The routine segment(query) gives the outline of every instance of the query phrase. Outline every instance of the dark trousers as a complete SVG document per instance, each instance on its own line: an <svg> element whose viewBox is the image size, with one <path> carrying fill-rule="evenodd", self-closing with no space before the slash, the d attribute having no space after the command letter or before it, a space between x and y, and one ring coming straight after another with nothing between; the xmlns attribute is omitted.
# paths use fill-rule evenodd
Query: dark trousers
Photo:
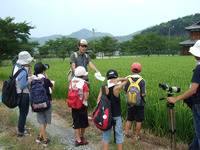
<svg viewBox="0 0 200 150"><path fill-rule="evenodd" d="M21 101L19 107L19 113L18 128L18 134L22 135L24 134L24 130L27 117L29 110L29 94L27 93L23 93L22 96Z"/></svg>

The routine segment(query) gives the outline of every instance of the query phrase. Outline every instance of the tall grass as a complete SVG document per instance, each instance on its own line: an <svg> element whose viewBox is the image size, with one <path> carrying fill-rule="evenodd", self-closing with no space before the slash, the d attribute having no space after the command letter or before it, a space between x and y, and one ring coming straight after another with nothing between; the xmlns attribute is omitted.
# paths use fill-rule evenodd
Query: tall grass
<svg viewBox="0 0 200 150"><path fill-rule="evenodd" d="M143 127L153 132L157 135L162 136L169 134L168 117L166 101L160 101L159 98L167 96L167 92L158 87L158 83L164 83L170 86L178 86L181 88L181 92L178 94L175 93L174 96L177 96L188 90L191 83L192 71L195 65L194 57L190 56L153 56L151 57L142 57L122 58L104 59L100 59L92 60L93 63L103 76L106 76L106 72L110 69L115 69L118 73L119 77L125 77L132 74L130 69L133 62L139 62L142 66L142 70L140 74L145 80L146 84L147 96L145 97L146 103L145 112L146 120L143 124ZM53 93L53 99L60 99L62 98L67 99L68 86L69 84L67 80L67 73L70 67L69 63L69 59L63 61L51 61L47 60L43 62L50 64L50 69L46 71L50 79L55 81L55 90ZM184 142L189 141L193 134L193 128L192 113L186 105L183 106L183 102L181 101L176 103L174 108L175 112L176 130L177 135L178 139ZM88 103L89 103L89 109L93 110L96 105L96 100L101 86L107 83L104 80L104 82L97 80L94 76L94 72L88 67L90 83L90 91ZM12 67L11 66L7 67L0 67L0 80L6 80L11 73ZM123 94L123 90L120 91L121 99L122 115L124 119L126 118L127 106L125 100L125 95ZM36 63L32 63L33 66Z"/></svg>

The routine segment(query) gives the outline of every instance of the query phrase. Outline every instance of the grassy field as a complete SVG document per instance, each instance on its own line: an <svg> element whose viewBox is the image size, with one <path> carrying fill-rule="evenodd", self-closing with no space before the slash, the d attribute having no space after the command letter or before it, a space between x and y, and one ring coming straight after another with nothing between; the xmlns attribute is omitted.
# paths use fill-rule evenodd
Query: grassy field
<svg viewBox="0 0 200 150"><path fill-rule="evenodd" d="M122 58L104 59L100 59L92 60L93 63L103 76L106 76L106 72L110 69L115 69L118 73L119 77L126 77L127 75L131 75L130 69L133 62L137 62L141 63L142 67L142 71L140 75L146 80L146 85L147 95L145 98L146 102L146 106L145 111L146 120L143 124L143 127L156 135L163 136L169 134L168 117L167 109L166 105L166 101L160 101L159 98L166 97L168 92L164 91L160 88L158 86L159 83L164 83L170 86L179 86L181 89L180 95L181 94L186 91L189 87L191 83L192 71L194 69L195 63L194 57L190 56L154 56L150 57L142 57ZM69 69L69 59L62 61L54 59L54 60L46 59L48 60L43 60L44 63L48 63L50 65L50 69L46 72L51 80L55 80L55 90L53 94L53 98L54 100L63 98L67 100L67 93L69 84L67 80L67 73ZM185 142L189 141L193 135L193 127L192 114L189 108L181 102L176 103L174 108L175 112L176 130L178 140ZM92 111L96 105L96 101L101 85L106 84L106 81L103 82L98 80L94 77L94 72L88 67L89 72L89 76L91 85L90 84L89 108ZM12 72L12 66L5 67L0 67L0 80L6 80ZM126 118L127 106L126 107L125 96L122 89L121 93L121 97L122 115L124 119ZM179 94L174 93L174 97ZM34 66L35 62L30 65Z"/></svg>

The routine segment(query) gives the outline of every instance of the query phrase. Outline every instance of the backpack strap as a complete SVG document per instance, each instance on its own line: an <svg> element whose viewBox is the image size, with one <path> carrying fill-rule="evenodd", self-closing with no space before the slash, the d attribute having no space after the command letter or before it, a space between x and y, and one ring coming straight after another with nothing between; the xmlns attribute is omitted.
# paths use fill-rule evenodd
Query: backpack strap
<svg viewBox="0 0 200 150"><path fill-rule="evenodd" d="M12 77L15 78L17 77L22 70L25 70L22 68L20 69L13 75L13 71L12 73ZM14 72L14 67L13 70Z"/></svg>
<svg viewBox="0 0 200 150"><path fill-rule="evenodd" d="M76 60L78 56L77 52L74 52L75 56L75 58Z"/></svg>
<svg viewBox="0 0 200 150"><path fill-rule="evenodd" d="M140 77L136 82L138 85L140 82L143 78Z"/></svg>
<svg viewBox="0 0 200 150"><path fill-rule="evenodd" d="M102 95L106 95L105 86L106 85L102 85Z"/></svg>
<svg viewBox="0 0 200 150"><path fill-rule="evenodd" d="M129 79L130 84L127 91L131 90L130 89L131 84L134 82L131 77L128 77L128 81ZM140 82L143 78L140 77L135 83L139 85Z"/></svg>
<svg viewBox="0 0 200 150"><path fill-rule="evenodd" d="M133 81L131 77L128 77L128 79L130 83L129 87L128 88L127 93L130 89L130 87Z"/></svg>
<svg viewBox="0 0 200 150"><path fill-rule="evenodd" d="M128 77L128 79L130 83L130 85L133 81L131 77Z"/></svg>

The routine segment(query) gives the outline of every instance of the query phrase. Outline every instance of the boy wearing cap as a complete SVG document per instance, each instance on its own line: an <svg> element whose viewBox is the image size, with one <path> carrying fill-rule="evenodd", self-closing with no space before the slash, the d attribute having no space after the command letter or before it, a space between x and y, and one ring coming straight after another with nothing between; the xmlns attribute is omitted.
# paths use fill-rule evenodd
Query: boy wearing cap
<svg viewBox="0 0 200 150"><path fill-rule="evenodd" d="M81 145L85 145L88 144L88 141L84 140L85 127L86 129L89 125L88 118L87 106L89 105L87 104L88 96L89 92L88 94L89 89L87 85L84 80L84 77L88 75L88 72L86 72L85 68L81 66L78 66L75 70L75 76L72 80L69 86L69 91L74 89L75 90L80 89L78 92L79 99L82 101L82 106L80 109L76 109L72 108L72 109L73 127L75 131L76 138L75 145L76 147Z"/></svg>
<svg viewBox="0 0 200 150"><path fill-rule="evenodd" d="M121 112L121 105L120 94L120 90L127 82L127 78L118 78L118 73L114 70L112 69L107 72L107 83L108 83L105 87L106 94L108 98L111 102L112 115L115 122L114 129L115 127L115 137L118 149L118 150L122 150L123 148L123 141L124 143L122 127ZM108 150L108 146L110 141L111 132L111 128L110 130L104 131L103 132L103 138L102 140L103 144L103 148L104 150ZM98 103L102 95L102 89L100 89L100 92L97 99L97 103Z"/></svg>
<svg viewBox="0 0 200 150"><path fill-rule="evenodd" d="M130 106L128 105L127 119L126 124L124 137L127 138L129 138L130 137L129 132L131 125L132 121L136 120L136 131L134 136L134 140L139 141L139 135L141 128L141 124L145 119L144 110L144 106L145 108L146 103L144 99L145 95L146 97L145 81L143 78L139 83L140 90L141 96L141 103L137 106ZM142 77L138 74L141 72L141 67L142 67L140 63L133 63L131 67L131 72L132 70L133 75L127 77L133 79L131 80L135 82ZM128 91L128 87L130 86L130 82L129 80L125 86L124 91L125 95Z"/></svg>
<svg viewBox="0 0 200 150"><path fill-rule="evenodd" d="M21 101L19 107L19 112L18 129L18 136L26 136L30 135L25 131L25 125L27 117L29 110L29 88L28 88L30 83L32 82L33 78L33 77L28 78L28 69L30 65L30 64L33 59L29 53L30 52L25 51L21 51L18 55L18 59L15 66L14 65L13 72L13 76L18 70L23 68L25 70L22 70L19 74L16 79L16 87L18 96L21 97Z"/></svg>
<svg viewBox="0 0 200 150"><path fill-rule="evenodd" d="M50 124L51 124L52 105L51 101L52 101L51 95L49 89L50 87L53 92L54 88L54 87L52 83L45 72L48 68L49 70L49 65L47 64L43 64L43 62L39 62L35 64L34 69L35 73L34 73L36 77L34 78L36 79L40 79L45 78L44 81L44 85L43 85L46 90L46 93L50 101L50 108L47 110L43 112L37 112L37 120L40 125L40 134L36 140L34 140L38 143L40 143L43 139L43 146L45 146L45 148L50 141L46 136L46 131L47 123Z"/></svg>
<svg viewBox="0 0 200 150"><path fill-rule="evenodd" d="M70 55L70 62L73 74L74 77L75 68L78 68L76 67L81 66L85 68L86 70L87 71L88 71L87 66L88 65L89 65L91 69L97 73L99 72L91 61L90 56L85 53L87 48L87 41L85 39L81 39L78 44L77 46L78 50L78 51L75 52ZM87 74L84 78L85 80L85 81L89 82L89 79ZM88 86L89 88L89 83Z"/></svg>
<svg viewBox="0 0 200 150"><path fill-rule="evenodd" d="M186 92L181 95L180 95L177 97L167 97L167 101L170 103L176 103L176 102L187 98L195 94L197 95L196 99L192 101L192 108L194 127L194 134L192 142L189 148L189 150L195 150L200 149L200 85L199 87L200 83L200 40L198 40L195 44L194 46L190 47L190 48L189 52L195 57L196 62L196 66L194 71L193 76L191 80L192 83L190 89L186 91Z"/></svg>

